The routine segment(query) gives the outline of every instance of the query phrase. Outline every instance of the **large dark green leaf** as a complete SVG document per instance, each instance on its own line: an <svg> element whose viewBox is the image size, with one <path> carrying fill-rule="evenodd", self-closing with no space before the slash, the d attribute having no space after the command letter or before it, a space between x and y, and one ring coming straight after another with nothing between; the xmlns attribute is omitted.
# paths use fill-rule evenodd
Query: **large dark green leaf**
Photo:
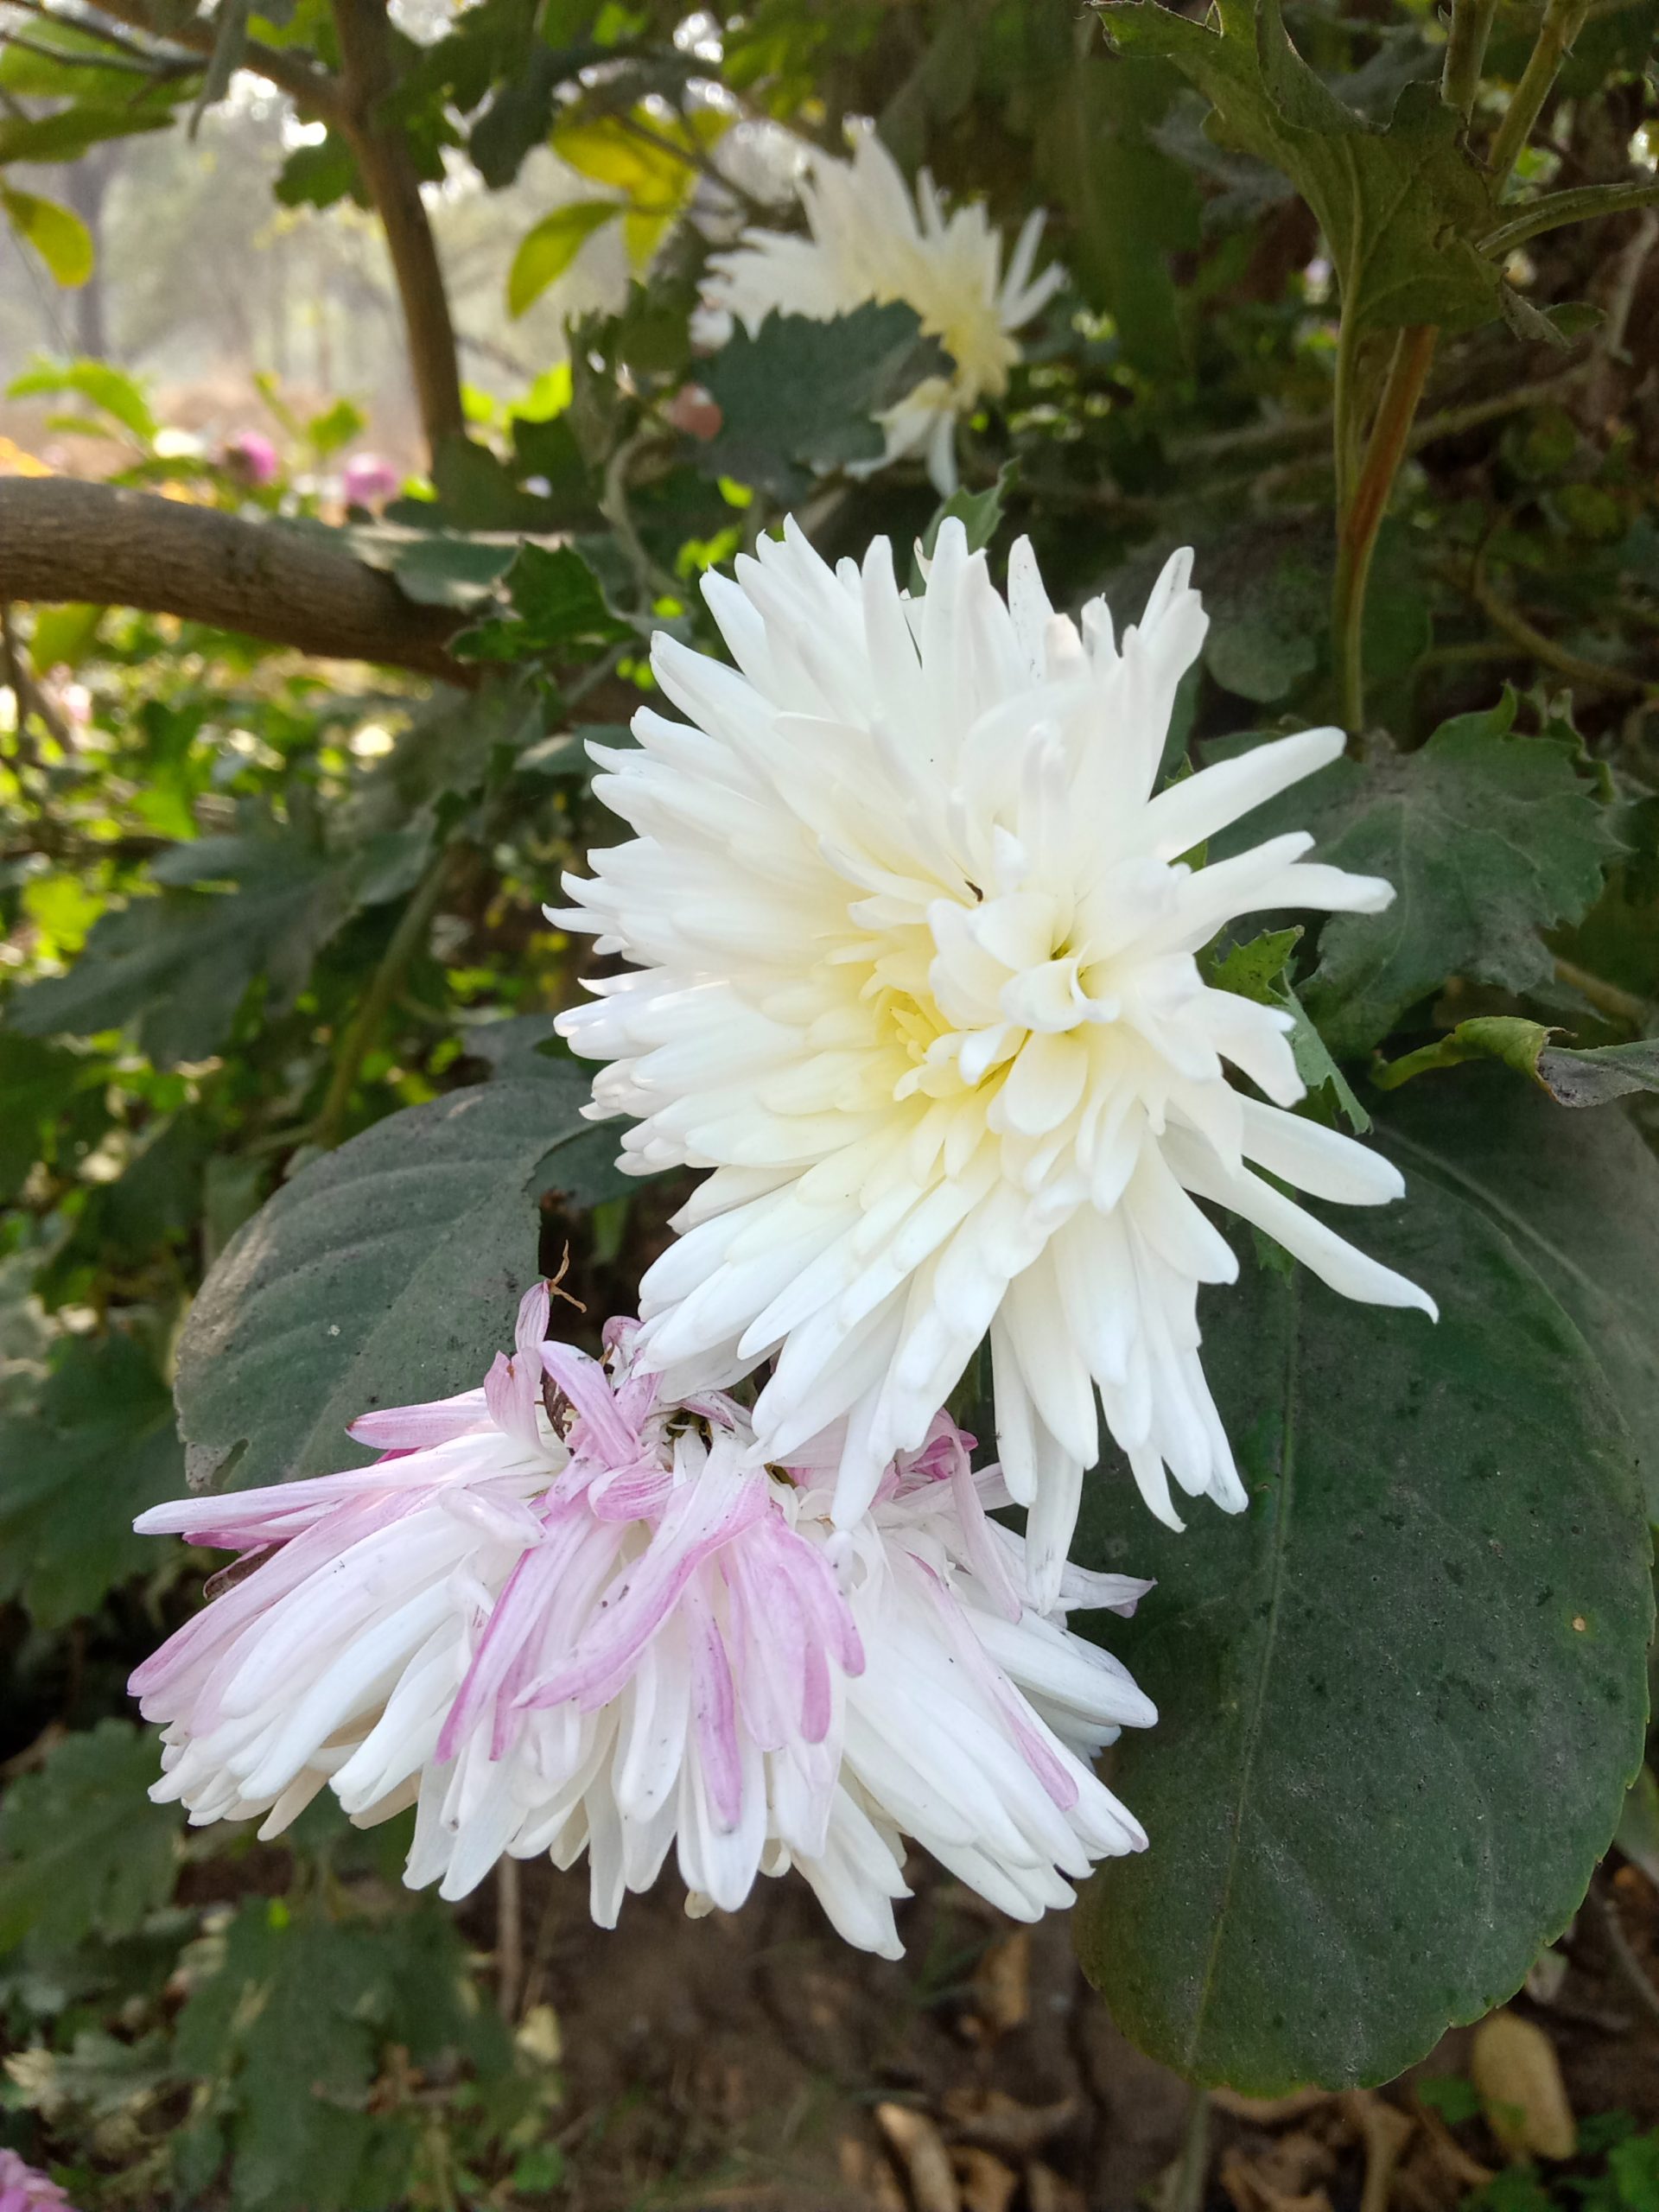
<svg viewBox="0 0 1659 2212"><path fill-rule="evenodd" d="M1319 859L1392 882L1396 899L1382 913L1333 916L1321 929L1319 963L1304 994L1308 1012L1339 1057L1359 1052L1382 1039L1402 1014L1457 974L1522 993L1549 977L1553 963L1540 931L1582 914L1595 898L1618 844L1606 808L1575 767L1580 748L1568 740L1510 734L1516 700L1509 694L1492 711L1449 720L1414 754L1380 748L1363 762L1344 756L1212 842L1217 855L1292 827L1315 833Z"/></svg>
<svg viewBox="0 0 1659 2212"><path fill-rule="evenodd" d="M170 1897L176 1870L180 1817L175 1808L151 1806L145 1793L157 1774L156 1745L151 1732L108 1718L90 1732L67 1736L50 1751L40 1770L10 1782L0 1803L0 1952L29 1939L45 1945L72 1946L94 1934L118 1938L137 1930L147 1915Z"/></svg>
<svg viewBox="0 0 1659 2212"><path fill-rule="evenodd" d="M570 1064L547 1060L537 1073L523 1072L394 1115L300 1172L237 1234L206 1280L181 1342L176 1395L194 1479L207 1479L234 1460L238 1482L256 1484L359 1464L366 1455L344 1435L346 1423L373 1407L435 1399L480 1383L495 1351L510 1343L516 1303L537 1274L537 1197L550 1189L587 1205L611 1191L615 1135L580 1120L588 1080Z"/></svg>
<svg viewBox="0 0 1659 2212"><path fill-rule="evenodd" d="M1320 222L1341 286L1345 315L1357 328L1427 323L1463 330L1500 313L1501 278L1472 243L1491 226L1491 184L1463 146L1460 118L1429 84L1407 84L1386 126L1375 125L1344 103L1304 62L1286 33L1280 0L1215 0L1218 29L1148 0L1114 0L1102 10L1109 35L1125 54L1167 59L1211 100L1221 143L1278 168L1291 178Z"/></svg>
<svg viewBox="0 0 1659 2212"><path fill-rule="evenodd" d="M1255 2092L1385 2080L1424 2053L1450 2023L1475 2018L1510 1994L1578 1905L1642 1757L1651 1604L1647 1536L1628 1434L1582 1338L1513 1246L1483 1212L1420 1179L1409 1202L1363 1228L1366 1246L1433 1291L1440 1322L1349 1304L1299 1273L1289 1281L1260 1267L1205 1303L1205 1362L1252 1503L1240 1521L1198 1506L1181 1536L1154 1526L1125 1479L1099 1478L1085 1504L1082 1557L1159 1578L1131 1630L1112 1639L1160 1711L1160 1726L1121 1746L1114 1782L1150 1831L1151 1850L1104 1868L1084 1901L1079 1938L1086 1968L1140 2046L1191 2077Z"/></svg>
<svg viewBox="0 0 1659 2212"><path fill-rule="evenodd" d="M1380 1137L1427 1199L1426 1177L1480 1208L1543 1279L1599 1356L1642 1458L1649 1513L1659 1521L1659 1331L1656 1327L1656 1285L1659 1285L1659 1160L1619 1109L1571 1115L1502 1068L1468 1069L1452 1077L1420 1079L1389 1100Z"/></svg>
<svg viewBox="0 0 1659 2212"><path fill-rule="evenodd" d="M0 1418L0 1595L21 1597L40 1627L53 1628L95 1610L108 1590L156 1563L153 1548L131 1532L135 1516L177 1491L183 1471L167 1386L143 1348L124 1335L71 1339L35 1409Z"/></svg>
<svg viewBox="0 0 1659 2212"><path fill-rule="evenodd" d="M884 441L874 417L930 376L950 374L951 364L936 340L921 337L918 318L910 306L868 304L828 321L769 314L753 339L741 327L702 370L702 380L721 408L721 427L715 439L696 448L697 464L709 473L728 475L793 498L810 484L810 470L879 457Z"/></svg>

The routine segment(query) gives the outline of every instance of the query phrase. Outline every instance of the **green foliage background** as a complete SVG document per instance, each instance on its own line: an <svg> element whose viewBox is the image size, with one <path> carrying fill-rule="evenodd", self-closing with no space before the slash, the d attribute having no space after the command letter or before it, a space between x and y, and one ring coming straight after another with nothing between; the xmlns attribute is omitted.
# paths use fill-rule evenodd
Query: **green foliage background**
<svg viewBox="0 0 1659 2212"><path fill-rule="evenodd" d="M849 476L880 444L868 417L939 362L910 309L875 304L826 328L782 317L704 359L688 327L715 213L706 174L726 114L779 121L830 147L850 114L1013 229L1038 204L1068 272L1001 400L963 426L961 514L995 559L1026 530L1059 602L1105 590L1127 621L1170 546L1192 542L1214 627L1172 733L1168 773L1318 719L1351 728L1349 753L1236 833L1311 827L1325 857L1395 880L1395 906L1211 948L1214 979L1292 1010L1313 1114L1367 1129L1406 1169L1413 1195L1368 1241L1440 1298L1440 1328L1329 1299L1263 1238L1204 1315L1222 1403L1255 1499L1243 1523L1198 1510L1179 1540L1154 1530L1109 1466L1090 1491L1087 1555L1160 1580L1121 1648L1165 1715L1118 1770L1157 1847L1099 1878L1079 1918L1084 1961L1132 2036L1194 2078L1255 2088L1382 2079L1510 1992L1580 1900L1643 1754L1659 1387L1659 247L1653 0L1501 0L1478 73L1421 0L1219 0L1214 15L1127 0L1082 20L1050 0L760 0L676 41L677 10L591 0L476 0L416 39L385 26L372 99L353 72L364 0L191 13L127 5L0 28L0 174L13 231L62 283L84 281L90 240L35 168L131 132L181 129L239 66L275 81L325 126L286 158L277 201L382 209L385 164L503 192L550 140L591 195L537 219L498 272L514 313L548 293L591 238L620 226L637 272L622 310L573 331L569 366L505 400L428 398L429 468L384 517L326 523L315 485L359 423L349 403L283 425L284 474L267 489L171 449L148 392L107 362L42 362L19 386L122 442L124 481L344 548L424 612L451 681L338 663L100 598L94 545L83 601L8 608L12 715L0 772L0 1598L8 1764L0 1805L0 2015L12 2052L0 2129L93 2203L323 2208L550 2202L560 2185L546 2055L496 2017L465 1929L394 1891L402 1831L365 1841L314 1808L281 1851L180 1824L144 1799L156 1754L123 1700L126 1671L196 1605L205 1564L130 1536L131 1516L194 1480L261 1482L348 1463L351 1413L474 1383L533 1272L570 1256L582 1331L628 1305L676 1193L618 1181L550 1027L588 957L543 918L562 868L613 834L589 793L587 741L625 744L654 627L712 646L696 581L793 510L828 555L928 537L938 503L917 470Z"/></svg>

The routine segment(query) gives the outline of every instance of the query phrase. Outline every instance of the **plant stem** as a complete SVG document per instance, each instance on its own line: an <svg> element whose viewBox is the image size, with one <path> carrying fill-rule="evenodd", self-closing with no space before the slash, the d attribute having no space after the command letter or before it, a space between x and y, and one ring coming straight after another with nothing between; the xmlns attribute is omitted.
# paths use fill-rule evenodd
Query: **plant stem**
<svg viewBox="0 0 1659 2212"><path fill-rule="evenodd" d="M1630 1944L1624 1929L1616 1899L1604 1888L1592 1886L1607 1942L1625 1986L1652 2018L1659 2018L1659 1992Z"/></svg>
<svg viewBox="0 0 1659 2212"><path fill-rule="evenodd" d="M1469 121L1477 96L1486 45L1496 10L1497 0L1455 0L1443 67L1442 99Z"/></svg>
<svg viewBox="0 0 1659 2212"><path fill-rule="evenodd" d="M1338 516L1345 514L1352 502L1359 470L1363 426L1357 372L1358 338L1349 315L1344 313L1339 327L1333 392L1332 445Z"/></svg>
<svg viewBox="0 0 1659 2212"><path fill-rule="evenodd" d="M1480 241L1480 251L1493 260L1534 238L1556 228L1659 204L1659 181L1644 181L1592 186L1548 194L1522 210L1510 221L1499 226Z"/></svg>
<svg viewBox="0 0 1659 2212"><path fill-rule="evenodd" d="M1548 0L1535 48L1511 99L1491 149L1489 162L1495 192L1501 192L1524 147L1561 67L1589 11L1590 0Z"/></svg>
<svg viewBox="0 0 1659 2212"><path fill-rule="evenodd" d="M1209 2165L1211 2100L1207 2088L1195 2085L1188 2108L1179 2156L1166 2204L1166 2212L1199 2212L1205 2200L1205 2186Z"/></svg>
<svg viewBox="0 0 1659 2212"><path fill-rule="evenodd" d="M455 847L447 846L435 857L401 916L356 1013L343 1035L323 1103L308 1134L310 1141L327 1150L340 1143L355 1083L410 962L422 945L448 882Z"/></svg>
<svg viewBox="0 0 1659 2212"><path fill-rule="evenodd" d="M1659 690L1633 673L1588 659L1558 645L1500 596L1487 579L1485 547L1482 547L1474 558L1467 588L1489 620L1517 646L1571 681L1618 692L1634 693L1650 698L1659 695Z"/></svg>
<svg viewBox="0 0 1659 2212"><path fill-rule="evenodd" d="M497 2007L501 2018L511 2025L516 2021L523 1979L523 1946L520 1860L510 1855L503 1855L497 1866L497 1923L495 1955Z"/></svg>
<svg viewBox="0 0 1659 2212"><path fill-rule="evenodd" d="M382 121L380 109L397 81L387 0L334 0L334 16L343 67L340 87L344 111L341 124L383 226L405 323L410 369L428 446L433 454L447 437L466 435L456 343L445 282L408 140L401 126Z"/></svg>
<svg viewBox="0 0 1659 2212"><path fill-rule="evenodd" d="M1339 535L1332 607L1332 626L1341 720L1349 732L1358 733L1363 722L1363 627L1367 583L1376 542L1432 361L1438 334L1435 325L1418 325L1402 329L1351 497L1339 504Z"/></svg>

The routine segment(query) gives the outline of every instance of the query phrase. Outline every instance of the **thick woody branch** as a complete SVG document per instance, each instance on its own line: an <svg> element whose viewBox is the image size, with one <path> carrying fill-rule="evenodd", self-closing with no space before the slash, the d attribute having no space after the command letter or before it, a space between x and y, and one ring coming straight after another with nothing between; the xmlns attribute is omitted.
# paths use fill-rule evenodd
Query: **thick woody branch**
<svg viewBox="0 0 1659 2212"><path fill-rule="evenodd" d="M340 124L352 149L383 226L406 326L410 367L428 446L435 452L444 439L466 434L455 337L442 270L407 139L398 129L380 120L380 107L397 80L386 0L334 0L334 12L342 66L339 88L342 108Z"/></svg>
<svg viewBox="0 0 1659 2212"><path fill-rule="evenodd" d="M475 673L448 657L448 642L464 620L451 610L420 606L404 597L390 576L367 566L326 535L274 522L252 521L137 491L65 479L0 478L0 601L123 605L238 632L316 656L391 664L470 686Z"/></svg>

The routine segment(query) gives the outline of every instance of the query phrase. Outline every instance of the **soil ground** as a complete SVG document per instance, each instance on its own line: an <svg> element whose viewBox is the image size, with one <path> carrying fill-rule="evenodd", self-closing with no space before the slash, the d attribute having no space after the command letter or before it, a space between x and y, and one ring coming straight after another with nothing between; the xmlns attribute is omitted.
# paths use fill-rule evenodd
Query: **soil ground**
<svg viewBox="0 0 1659 2212"><path fill-rule="evenodd" d="M902 1909L903 1961L884 1962L850 1951L830 1933L799 1882L764 1882L741 1915L690 1923L671 1882L628 1904L613 1934L590 1926L583 1880L539 1866L521 1870L522 2006L552 2005L562 2037L566 2147L573 2212L751 2205L788 2212L869 2206L887 2212L1125 2212L1138 2203L1200 2212L1446 2212L1504 2164L1503 2150L1479 2116L1449 2126L1416 2094L1421 2076L1469 2075L1473 2031L1455 2030L1412 2075L1379 2092L1305 2093L1265 2106L1220 2093L1208 2102L1205 2140L1190 2129L1192 2092L1122 2037L1074 1962L1065 1915L1019 1929L944 1876L914 1864L915 1901ZM1643 2128L1659 2123L1659 1894L1636 1869L1607 1867L1577 1922L1509 2010L1543 2029L1573 2113L1624 2110ZM1626 1941L1622 1961L1606 1931L1610 1904Z"/></svg>

